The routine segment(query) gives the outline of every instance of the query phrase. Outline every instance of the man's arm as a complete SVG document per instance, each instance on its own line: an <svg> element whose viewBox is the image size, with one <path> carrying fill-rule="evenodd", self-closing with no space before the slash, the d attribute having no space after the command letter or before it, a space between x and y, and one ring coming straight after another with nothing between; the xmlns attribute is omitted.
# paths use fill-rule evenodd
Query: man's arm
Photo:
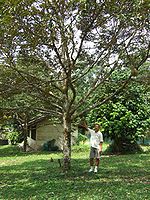
<svg viewBox="0 0 150 200"><path fill-rule="evenodd" d="M99 152L101 153L102 152L102 148L103 142L100 142L99 147Z"/></svg>
<svg viewBox="0 0 150 200"><path fill-rule="evenodd" d="M101 132L100 136L99 140L100 138L99 150L100 154L102 151L103 139L103 134Z"/></svg>

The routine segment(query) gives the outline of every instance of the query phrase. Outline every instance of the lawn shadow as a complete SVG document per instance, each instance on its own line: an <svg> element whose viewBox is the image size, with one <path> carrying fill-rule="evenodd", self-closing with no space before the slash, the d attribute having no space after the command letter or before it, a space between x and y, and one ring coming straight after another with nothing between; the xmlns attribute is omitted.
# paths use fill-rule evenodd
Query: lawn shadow
<svg viewBox="0 0 150 200"><path fill-rule="evenodd" d="M4 146L0 146L0 157L9 157L18 156L16 157L23 156L38 155L43 155L58 154L62 152L60 151L52 151L54 152L47 151L38 150L40 151L34 151L34 150L29 152L25 152L21 150L20 149L18 146L14 145L4 145L6 146L2 145Z"/></svg>
<svg viewBox="0 0 150 200"><path fill-rule="evenodd" d="M143 189L145 187L144 182L141 186L140 180L145 180L148 175L148 166L146 162L148 158L146 155L143 156L137 155L133 158L130 156L108 156L110 157L102 156L101 163L99 171L97 174L92 173L88 173L88 159L72 159L72 168L67 174L62 172L62 168L59 167L58 159L53 159L53 163L50 159L41 158L36 160L26 161L22 162L24 163L7 166L6 165L1 167L1 196L4 199L58 199L77 199L82 196L91 199L115 199L118 190L121 191L119 195L123 195L123 190L133 191L137 188ZM102 193L101 197L97 198L97 192Z"/></svg>

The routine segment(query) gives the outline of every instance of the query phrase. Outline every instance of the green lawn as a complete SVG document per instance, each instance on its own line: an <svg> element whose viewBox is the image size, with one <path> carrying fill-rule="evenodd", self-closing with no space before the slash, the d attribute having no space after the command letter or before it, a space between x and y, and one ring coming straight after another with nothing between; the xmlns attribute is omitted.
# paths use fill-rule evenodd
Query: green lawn
<svg viewBox="0 0 150 200"><path fill-rule="evenodd" d="M42 200L50 199L54 200L58 199L63 200L63 199L82 200L129 200L148 200L150 196L150 181L148 178L150 167L149 159L150 155L149 153L113 156L103 155L101 159L101 163L99 171L97 174L89 174L88 171L89 168L88 163L88 145L81 145L83 146L73 148L72 157L72 170L67 175L62 173L58 163L58 158L62 159L62 153L57 153L53 154L45 152L33 153L23 153L18 151L16 147L6 146L0 146L0 199L5 200L13 200L11 199L26 200ZM54 162L50 162L51 156L54 160Z"/></svg>

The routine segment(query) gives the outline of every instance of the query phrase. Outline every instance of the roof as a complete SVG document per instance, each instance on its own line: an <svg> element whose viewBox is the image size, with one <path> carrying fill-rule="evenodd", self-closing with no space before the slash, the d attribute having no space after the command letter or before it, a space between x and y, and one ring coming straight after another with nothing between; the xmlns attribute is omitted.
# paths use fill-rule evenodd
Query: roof
<svg viewBox="0 0 150 200"><path fill-rule="evenodd" d="M56 122L56 120L53 119L52 121L51 117L49 115L46 115L42 116L36 117L31 120L28 122L28 126L34 126L43 121L47 119L51 119L51 121L55 122L54 121ZM57 122L58 124L58 121Z"/></svg>

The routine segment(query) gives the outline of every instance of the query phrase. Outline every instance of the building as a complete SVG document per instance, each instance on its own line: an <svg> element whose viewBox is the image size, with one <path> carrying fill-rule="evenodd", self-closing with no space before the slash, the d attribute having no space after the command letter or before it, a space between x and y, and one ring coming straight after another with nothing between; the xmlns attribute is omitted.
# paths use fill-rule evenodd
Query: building
<svg viewBox="0 0 150 200"><path fill-rule="evenodd" d="M59 151L63 149L63 128L62 124L53 122L46 117L41 117L38 119L36 119L29 122L28 127L28 137L27 139L29 147L30 147L35 150L41 149L42 148L44 144L52 142L53 146L58 147ZM78 128L77 128L73 130L71 138L72 144L72 145L76 143L76 140L78 136Z"/></svg>

